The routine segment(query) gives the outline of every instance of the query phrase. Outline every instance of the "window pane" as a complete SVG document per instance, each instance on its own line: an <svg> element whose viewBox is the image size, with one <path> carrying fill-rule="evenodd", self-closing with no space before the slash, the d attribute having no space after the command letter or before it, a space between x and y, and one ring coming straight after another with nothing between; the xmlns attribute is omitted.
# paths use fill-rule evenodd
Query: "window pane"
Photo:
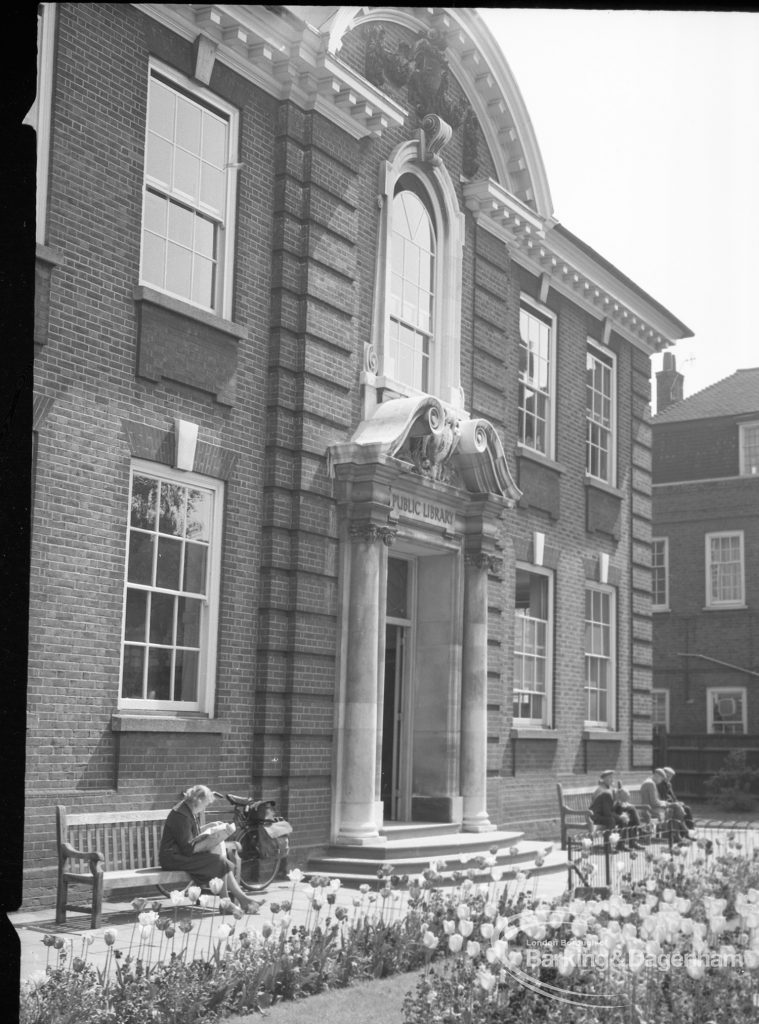
<svg viewBox="0 0 759 1024"><path fill-rule="evenodd" d="M226 178L223 170L205 163L200 168L201 181L200 194L200 202L221 216L225 205Z"/></svg>
<svg viewBox="0 0 759 1024"><path fill-rule="evenodd" d="M177 650L175 661L174 700L181 701L196 701L198 697L198 653L194 651Z"/></svg>
<svg viewBox="0 0 759 1024"><path fill-rule="evenodd" d="M191 211L174 203L169 205L168 232L168 238L189 249L193 246L193 236L195 216Z"/></svg>
<svg viewBox="0 0 759 1024"><path fill-rule="evenodd" d="M147 177L170 191L173 172L174 149L170 143L154 134L149 133L147 140L145 159L145 169Z"/></svg>
<svg viewBox="0 0 759 1024"><path fill-rule="evenodd" d="M147 606L148 591L129 589L127 593L127 599L125 629L125 640L132 641L146 642Z"/></svg>
<svg viewBox="0 0 759 1024"><path fill-rule="evenodd" d="M182 536L184 532L185 500L185 488L180 485L164 482L161 486L161 496L159 529L160 533L176 536Z"/></svg>
<svg viewBox="0 0 759 1024"><path fill-rule="evenodd" d="M133 480L131 501L130 522L132 526L145 529L151 529L155 528L156 510L156 502L158 486L157 480L149 477L135 476Z"/></svg>
<svg viewBox="0 0 759 1024"><path fill-rule="evenodd" d="M215 242L216 226L210 221L203 217L196 217L195 222L194 251L198 254L209 259L215 259Z"/></svg>
<svg viewBox="0 0 759 1024"><path fill-rule="evenodd" d="M213 261L196 255L194 259L193 270L192 291L191 295L192 301L199 305L211 306L213 298L213 288L215 265Z"/></svg>
<svg viewBox="0 0 759 1024"><path fill-rule="evenodd" d="M184 578L182 589L187 592L192 593L205 594L206 582L207 546L199 544L187 543L185 547L185 555Z"/></svg>
<svg viewBox="0 0 759 1024"><path fill-rule="evenodd" d="M175 162L173 188L190 199L195 206L199 198L200 161L197 157L180 149L176 149L174 158Z"/></svg>
<svg viewBox="0 0 759 1024"><path fill-rule="evenodd" d="M192 264L192 254L187 250L179 247L173 243L169 243L167 253L166 287L168 291L185 298L191 298Z"/></svg>
<svg viewBox="0 0 759 1024"><path fill-rule="evenodd" d="M148 585L153 585L153 555L155 535L131 531L130 536L129 547L128 582Z"/></svg>
<svg viewBox="0 0 759 1024"><path fill-rule="evenodd" d="M388 616L404 619L408 618L407 598L408 580L408 562L402 559L389 558L387 574L387 592L386 607Z"/></svg>
<svg viewBox="0 0 759 1024"><path fill-rule="evenodd" d="M179 598L177 612L177 629L176 642L178 646L186 646L199 647L200 638L201 602L195 599Z"/></svg>
<svg viewBox="0 0 759 1024"><path fill-rule="evenodd" d="M208 111L203 111L203 134L201 155L204 161L219 168L226 162L227 152L227 125L223 120Z"/></svg>
<svg viewBox="0 0 759 1024"><path fill-rule="evenodd" d="M211 517L211 505L212 497L209 491L197 489L189 489L187 493L186 516L186 535L189 540L206 541L210 540Z"/></svg>
<svg viewBox="0 0 759 1024"><path fill-rule="evenodd" d="M151 700L170 700L170 684L172 655L171 651L150 649L148 663L147 698Z"/></svg>
<svg viewBox="0 0 759 1024"><path fill-rule="evenodd" d="M162 237L166 237L167 225L167 217L168 201L152 192L147 192L145 197L144 216L144 221L146 229Z"/></svg>
<svg viewBox="0 0 759 1024"><path fill-rule="evenodd" d="M159 537L158 556L156 575L156 586L164 589L179 590L180 586L180 568L182 556L182 541L163 537Z"/></svg>
<svg viewBox="0 0 759 1024"><path fill-rule="evenodd" d="M149 116L149 126L151 130L158 133L167 139L172 139L174 134L174 122L177 98L175 92L154 77L150 81Z"/></svg>
<svg viewBox="0 0 759 1024"><path fill-rule="evenodd" d="M143 695L143 678L145 658L145 647L125 646L124 651L124 659L122 685L122 697L130 699L141 699Z"/></svg>
<svg viewBox="0 0 759 1024"><path fill-rule="evenodd" d="M174 596L155 593L151 595L150 626L150 644L172 645L174 640L174 612L176 599Z"/></svg>
<svg viewBox="0 0 759 1024"><path fill-rule="evenodd" d="M201 146L201 121L202 111L197 105L181 95L177 100L176 139L177 145L195 155L199 155Z"/></svg>
<svg viewBox="0 0 759 1024"><path fill-rule="evenodd" d="M166 245L163 239L159 238L146 232L143 239L142 262L142 271L143 279L151 284L161 288L165 287L165 277Z"/></svg>

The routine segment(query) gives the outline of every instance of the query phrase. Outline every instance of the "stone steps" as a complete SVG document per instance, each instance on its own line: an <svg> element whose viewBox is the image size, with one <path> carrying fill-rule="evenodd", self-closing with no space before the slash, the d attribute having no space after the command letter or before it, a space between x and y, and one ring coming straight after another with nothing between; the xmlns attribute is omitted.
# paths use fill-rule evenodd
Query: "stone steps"
<svg viewBox="0 0 759 1024"><path fill-rule="evenodd" d="M459 879L454 877L457 872L472 873L476 882L491 881L491 864L477 864L476 857L485 855L493 856L503 880L513 879L520 871L542 876L562 874L566 879L567 859L565 851L554 849L545 854L550 843L526 840L521 832L495 831L480 833L466 833L451 831L452 825L447 825L448 832L437 831L429 835L420 835L412 829L394 827L388 828L387 842L356 847L340 845L331 846L321 856L309 858L306 870L308 875L318 874L340 879L344 885L353 887L363 884L377 886L379 878L392 869L392 874L417 878L429 867L432 860L446 862L437 869L443 884L455 884ZM536 856L541 856L543 861L539 868L535 862Z"/></svg>

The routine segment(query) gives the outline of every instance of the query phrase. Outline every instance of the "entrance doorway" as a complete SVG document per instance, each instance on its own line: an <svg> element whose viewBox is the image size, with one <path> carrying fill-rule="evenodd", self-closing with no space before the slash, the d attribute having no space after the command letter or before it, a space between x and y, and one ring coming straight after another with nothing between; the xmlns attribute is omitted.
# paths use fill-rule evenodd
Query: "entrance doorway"
<svg viewBox="0 0 759 1024"><path fill-rule="evenodd" d="M411 596L413 577L413 562L407 559L390 557L388 561L384 665L384 692L382 708L381 789L384 819L390 821L410 820L410 795L411 785L410 746L413 684L410 655L413 623Z"/></svg>

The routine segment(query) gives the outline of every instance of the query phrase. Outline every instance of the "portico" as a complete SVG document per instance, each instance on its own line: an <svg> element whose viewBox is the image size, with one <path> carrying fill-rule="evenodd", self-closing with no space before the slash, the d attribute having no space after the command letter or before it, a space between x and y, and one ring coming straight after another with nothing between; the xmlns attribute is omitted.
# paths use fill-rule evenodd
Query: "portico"
<svg viewBox="0 0 759 1024"><path fill-rule="evenodd" d="M493 830L486 804L487 734L487 637L488 575L500 569L499 525L505 509L513 507L520 493L511 479L500 442L489 423L454 414L433 397L394 399L377 407L371 418L362 423L350 442L329 448L340 518L339 602L340 640L332 827L333 842L345 845L377 845L384 821L451 822L469 833Z"/></svg>

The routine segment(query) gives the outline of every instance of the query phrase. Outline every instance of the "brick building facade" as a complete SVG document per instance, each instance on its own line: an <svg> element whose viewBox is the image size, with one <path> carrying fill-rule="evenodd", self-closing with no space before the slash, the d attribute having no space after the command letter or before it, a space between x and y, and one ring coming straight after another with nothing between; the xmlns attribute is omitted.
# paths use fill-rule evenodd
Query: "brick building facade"
<svg viewBox="0 0 759 1024"><path fill-rule="evenodd" d="M554 817L556 779L649 767L651 755L650 480L649 355L689 332L676 318L555 220L540 154L521 96L496 43L472 9L70 4L42 5L39 88L33 115L39 139L35 377L35 470L29 652L25 900L48 898L54 877L53 808L166 807L191 782L274 797L294 826L294 860L333 841L357 845L379 836L383 820L433 819L474 831Z"/></svg>
<svg viewBox="0 0 759 1024"><path fill-rule="evenodd" d="M759 612L759 368L741 370L683 400L682 381L673 356L666 354L664 369L656 376L660 410L653 421L654 691L657 721L673 733L759 734Z"/></svg>

